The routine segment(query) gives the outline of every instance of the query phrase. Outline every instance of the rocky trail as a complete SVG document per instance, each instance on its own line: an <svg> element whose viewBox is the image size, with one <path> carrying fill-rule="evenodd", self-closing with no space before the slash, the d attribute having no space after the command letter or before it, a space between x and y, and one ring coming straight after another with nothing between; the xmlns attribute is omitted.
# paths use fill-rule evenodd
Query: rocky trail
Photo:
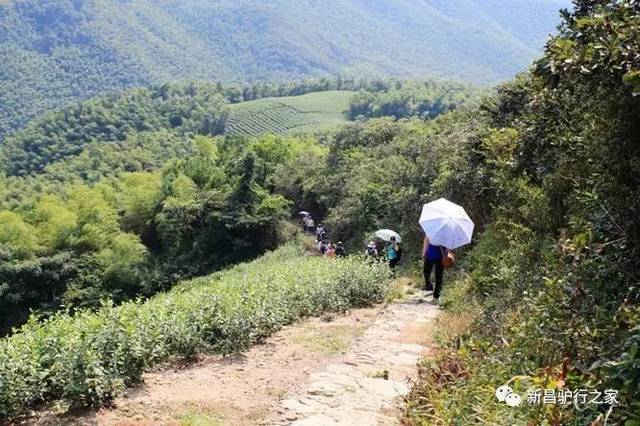
<svg viewBox="0 0 640 426"><path fill-rule="evenodd" d="M346 314L310 319L286 327L261 344L255 346L245 353L234 357L202 356L195 362L186 365L175 363L162 365L145 375L142 386L129 390L115 401L112 407L93 412L72 415L41 414L28 424L125 425L198 425L391 425L400 423L403 397L409 390L409 380L417 374L417 361L432 349L431 327L440 310L430 302L431 297L420 291L410 289L403 298L385 306L350 311Z"/></svg>
<svg viewBox="0 0 640 426"><path fill-rule="evenodd" d="M310 426L331 425L393 425L399 422L400 399L410 391L407 379L415 374L417 361L429 351L431 342L429 326L438 313L438 308L425 302L424 297L418 296L391 305L381 311L376 319L360 338L356 339L344 356L320 370L311 374L303 389L292 392L282 400L278 416L266 424Z"/></svg>

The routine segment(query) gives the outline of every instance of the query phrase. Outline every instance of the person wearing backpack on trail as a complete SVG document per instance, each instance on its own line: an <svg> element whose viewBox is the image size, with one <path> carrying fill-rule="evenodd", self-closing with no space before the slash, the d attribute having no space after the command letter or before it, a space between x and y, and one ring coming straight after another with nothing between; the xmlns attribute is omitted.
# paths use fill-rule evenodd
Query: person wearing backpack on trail
<svg viewBox="0 0 640 426"><path fill-rule="evenodd" d="M322 224L319 224L317 228L316 229L316 241L319 242L324 240L324 228Z"/></svg>
<svg viewBox="0 0 640 426"><path fill-rule="evenodd" d="M329 241L325 255L326 256L330 258L335 258L336 256L336 250L334 245L330 242Z"/></svg>
<svg viewBox="0 0 640 426"><path fill-rule="evenodd" d="M340 258L345 256L346 254L344 246L342 242L340 241L336 244L335 251L336 257Z"/></svg>
<svg viewBox="0 0 640 426"><path fill-rule="evenodd" d="M426 291L433 291L434 302L438 305L442 287L444 266L443 263L443 259L447 254L449 250L444 247L431 244L428 237L425 235L423 243L423 271L425 282L425 287ZM431 283L431 273L435 265L435 289Z"/></svg>
<svg viewBox="0 0 640 426"><path fill-rule="evenodd" d="M306 231L312 234L314 233L315 229L315 224L313 218L310 216L308 216L308 219L306 225Z"/></svg>
<svg viewBox="0 0 640 426"><path fill-rule="evenodd" d="M386 251L390 269L395 277L395 268L400 260L401 256L401 250L399 245L396 240L396 238L392 236L387 244Z"/></svg>
<svg viewBox="0 0 640 426"><path fill-rule="evenodd" d="M323 256L324 256L326 252L328 247L324 240L322 240L318 242L318 249Z"/></svg>
<svg viewBox="0 0 640 426"><path fill-rule="evenodd" d="M370 241L366 246L365 255L367 258L374 261L378 259L378 251L374 242Z"/></svg>

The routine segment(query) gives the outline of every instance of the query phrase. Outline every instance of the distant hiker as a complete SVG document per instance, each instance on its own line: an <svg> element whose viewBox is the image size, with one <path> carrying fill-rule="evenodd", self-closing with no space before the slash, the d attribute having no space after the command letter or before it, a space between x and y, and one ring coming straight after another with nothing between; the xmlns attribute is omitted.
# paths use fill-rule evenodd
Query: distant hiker
<svg viewBox="0 0 640 426"><path fill-rule="evenodd" d="M334 245L330 242L329 243L327 246L327 249L325 254L327 257L334 258L336 257L336 250Z"/></svg>
<svg viewBox="0 0 640 426"><path fill-rule="evenodd" d="M326 255L325 254L327 250L327 246L325 242L323 241L319 241L318 244L318 249L322 255Z"/></svg>
<svg viewBox="0 0 640 426"><path fill-rule="evenodd" d="M308 215L304 215L302 218L302 222L303 232L308 232L309 221L310 217Z"/></svg>
<svg viewBox="0 0 640 426"><path fill-rule="evenodd" d="M392 236L387 244L386 251L387 257L389 264L389 266L395 275L395 268L400 260L401 258L401 250L399 245L396 240L396 238Z"/></svg>
<svg viewBox="0 0 640 426"><path fill-rule="evenodd" d="M443 272L444 268L443 263L443 259L447 254L449 250L441 246L430 244L429 238L425 235L423 243L423 256L424 262L423 267L423 271L425 282L425 287L427 291L433 291L434 302L437 304L441 293L443 278ZM435 290L431 283L431 273L434 266L435 266Z"/></svg>
<svg viewBox="0 0 640 426"><path fill-rule="evenodd" d="M308 216L306 232L313 233L315 229L315 224L313 218L310 216Z"/></svg>
<svg viewBox="0 0 640 426"><path fill-rule="evenodd" d="M319 242L324 240L325 239L324 236L325 233L324 228L322 224L319 224L317 228L316 229L316 241Z"/></svg>
<svg viewBox="0 0 640 426"><path fill-rule="evenodd" d="M378 251L374 242L370 241L367 245L365 251L365 256L370 259L373 260L377 260L378 258Z"/></svg>
<svg viewBox="0 0 640 426"><path fill-rule="evenodd" d="M342 242L340 241L339 241L336 246L335 249L335 253L338 258L344 257L346 254L345 249Z"/></svg>

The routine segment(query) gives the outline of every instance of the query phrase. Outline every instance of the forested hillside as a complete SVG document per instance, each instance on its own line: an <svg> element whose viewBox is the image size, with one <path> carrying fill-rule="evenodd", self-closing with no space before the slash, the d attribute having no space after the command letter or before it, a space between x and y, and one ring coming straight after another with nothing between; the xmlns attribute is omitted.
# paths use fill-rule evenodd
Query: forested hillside
<svg viewBox="0 0 640 426"><path fill-rule="evenodd" d="M267 3L251 0L126 1L121 2L61 0L9 0L0 3L0 137L20 127L37 113L80 99L133 86L188 79L229 82L288 79L329 74L440 77L487 83L508 78L531 62L558 21L558 9L569 2L562 0L493 0L489 2L470 0L390 1L332 0L327 2L278 0Z"/></svg>

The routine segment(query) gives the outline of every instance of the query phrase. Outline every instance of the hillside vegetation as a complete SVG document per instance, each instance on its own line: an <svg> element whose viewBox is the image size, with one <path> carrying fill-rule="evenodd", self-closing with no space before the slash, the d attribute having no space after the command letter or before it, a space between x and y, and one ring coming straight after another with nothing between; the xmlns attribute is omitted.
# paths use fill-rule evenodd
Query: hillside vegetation
<svg viewBox="0 0 640 426"><path fill-rule="evenodd" d="M161 167L107 175L94 182L69 177L67 182L49 183L50 174L26 178L10 178L3 181L5 209L0 210L0 313L0 330L22 323L31 309L48 314L63 304L68 308L96 306L103 297L118 302L164 290L182 277L209 272L227 264L252 258L276 246L290 235L290 229L283 221L289 214L290 200L275 190L289 197L296 191L297 162L305 158L312 164L323 155L323 149L312 141L295 139L281 140L266 138L247 143L243 140L227 139L216 141L204 136L184 139L186 158L165 159ZM119 152L97 150L98 155L88 165L104 160L104 167L120 157L104 159L98 154ZM140 138L158 139L158 134L144 135ZM81 168L82 163L73 162L69 165Z"/></svg>
<svg viewBox="0 0 640 426"><path fill-rule="evenodd" d="M131 302L115 307L111 304L102 305L96 312L84 311L73 315L59 314L42 323L34 321L22 327L20 332L0 342L0 417L18 413L28 407L43 401L60 400L73 406L99 405L110 400L126 386L139 381L144 370L171 357L189 357L202 350L227 354L244 349L298 318L328 312L340 312L350 308L363 307L383 301L387 288L388 276L385 265L370 265L357 258L334 260L304 256L297 246L289 245L254 262L237 266L231 270L183 283L171 291L144 302Z"/></svg>
<svg viewBox="0 0 640 426"><path fill-rule="evenodd" d="M395 93L417 84L397 81L320 80L278 85L260 84L243 88L205 83L183 83L132 89L78 103L43 115L0 145L0 333L26 321L31 310L37 315L48 315L63 305L69 309L96 306L103 297L118 303L139 296L147 297L167 288L181 278L206 273L226 265L254 257L289 237L291 227L284 221L297 207L315 209L315 198L303 196L304 173L322 163L327 149L309 136L261 136L255 139L231 135L213 138L230 124L245 130L261 116L256 110L272 111L263 107L279 101L304 117L303 122L268 122L252 130L253 134L319 131L347 121L344 114L354 93ZM416 98L430 105L451 90L447 83L429 84L434 90L403 99L410 104ZM240 121L234 111L249 111ZM242 102L266 96L264 100Z"/></svg>
<svg viewBox="0 0 640 426"><path fill-rule="evenodd" d="M300 133L330 129L347 121L344 111L350 110L352 118L360 118L391 114L398 118L417 116L431 118L477 99L480 92L472 86L431 80L420 82L385 79L381 80L324 78L279 84L260 83L244 87L207 83L189 82L137 88L77 103L44 114L33 120L22 130L8 137L0 147L0 171L9 176L26 176L47 173L51 179L41 179L42 183L77 177L92 181L104 174L115 175L117 171L147 170L160 160L170 158L175 154L188 152L189 144L184 141L194 134L207 135L231 134L255 136L270 133Z"/></svg>
<svg viewBox="0 0 640 426"><path fill-rule="evenodd" d="M448 275L444 287L444 315L439 322L437 337L442 349L435 358L423 361L420 378L407 402L405 421L410 424L638 424L640 420L640 262L640 221L637 213L640 197L640 53L640 2L612 1L577 1L574 10L565 14L561 30L547 45L546 52L534 69L501 86L476 109L460 110L429 121L379 119L348 125L331 139L325 164L310 175L304 186L308 197L315 196L327 218L322 220L337 237L359 248L374 229L391 228L402 234L406 253L420 253L423 233L417 224L423 203L443 196L465 207L478 227L474 245L457 253L466 275ZM574 392L565 404L530 404L527 391ZM494 389L507 382L524 400L517 409L497 402ZM579 389L589 390L588 402L580 403ZM607 391L617 402L604 398Z"/></svg>
<svg viewBox="0 0 640 426"><path fill-rule="evenodd" d="M327 91L307 94L295 97L288 97L268 98L231 105L229 117L226 121L225 133L233 135L258 136L268 133L276 134L297 133L311 133L329 130L336 128L347 122L346 112L349 107L351 98L357 93L348 91Z"/></svg>
<svg viewBox="0 0 640 426"><path fill-rule="evenodd" d="M130 134L170 129L177 134L194 133L208 135L219 133L224 127L224 116L226 112L226 98L215 84L188 84L136 89L83 102L45 114L32 122L25 130L7 139L0 147L0 166L6 174L22 176L40 172L51 164L79 154L87 144L98 141L102 143L122 143Z"/></svg>
<svg viewBox="0 0 640 426"><path fill-rule="evenodd" d="M266 3L254 0L220 0L213 2L201 0L140 0L124 2L63 0L9 0L0 3L0 138L17 129L38 113L81 99L130 87L185 79L230 82L296 79L330 74L365 75L431 76L486 83L508 78L529 64L558 20L558 9L569 4L564 0L487 0L390 1L331 0L323 2L279 0Z"/></svg>

